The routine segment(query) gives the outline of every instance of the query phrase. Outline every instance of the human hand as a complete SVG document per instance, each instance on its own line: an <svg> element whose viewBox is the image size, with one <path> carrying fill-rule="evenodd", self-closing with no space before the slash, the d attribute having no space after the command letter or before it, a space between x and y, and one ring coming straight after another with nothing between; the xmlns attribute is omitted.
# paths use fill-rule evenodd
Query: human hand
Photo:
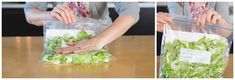
<svg viewBox="0 0 235 80"><path fill-rule="evenodd" d="M167 13L159 12L157 15L157 31L159 32L163 32L163 28L164 24L171 23L172 21L172 17Z"/></svg>
<svg viewBox="0 0 235 80"><path fill-rule="evenodd" d="M50 13L51 15L55 17L60 21L66 23L64 24L74 23L76 19L76 17L74 13L69 7L67 3L62 3L64 4L57 4L57 6L53 8L53 9Z"/></svg>
<svg viewBox="0 0 235 80"><path fill-rule="evenodd" d="M58 49L57 52L60 53L66 54L69 53L76 53L88 51L97 51L102 49L103 47L104 46L100 44L99 40L95 39L97 38L91 38L93 39L77 42L69 42L66 44L70 47L62 48Z"/></svg>
<svg viewBox="0 0 235 80"><path fill-rule="evenodd" d="M217 12L211 8L210 10L208 7L201 13L200 13L196 23L198 26L202 26L206 24L215 24L220 23L218 24L223 24L225 21L218 12Z"/></svg>

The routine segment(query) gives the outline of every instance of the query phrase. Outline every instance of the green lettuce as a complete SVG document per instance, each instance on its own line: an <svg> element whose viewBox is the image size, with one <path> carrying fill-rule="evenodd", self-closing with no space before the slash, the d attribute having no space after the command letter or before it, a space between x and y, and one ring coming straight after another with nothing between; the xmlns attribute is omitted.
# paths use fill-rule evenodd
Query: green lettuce
<svg viewBox="0 0 235 80"><path fill-rule="evenodd" d="M212 39L204 36L204 37L198 40L199 41L192 42L176 39L175 40L171 42L167 42L164 47L163 54L161 57L160 77L167 78L217 78L222 77L222 74L226 67L227 63L227 57L225 53L226 51L227 45L228 47L227 42L216 39ZM179 59L180 55L180 49L183 48L195 50L198 50L207 51L211 53L212 54L210 62L210 64L196 63L185 62L181 62Z"/></svg>
<svg viewBox="0 0 235 80"><path fill-rule="evenodd" d="M60 47L61 49L61 43L62 41L69 42L78 42L82 40L86 40L92 38L93 36L85 31L86 30L83 30L78 33L77 32L77 36L68 36L68 34L64 34L63 36L59 36L48 39L47 39L45 47L47 49L45 50L41 60L41 63L54 64L88 64L93 63L110 62L108 61L112 60L112 56L108 53L108 50L105 46L101 51L87 52L74 53L68 54L61 54L56 52Z"/></svg>
<svg viewBox="0 0 235 80"><path fill-rule="evenodd" d="M106 53L108 52L82 52L84 53L68 54L50 54L46 53L43 57L42 59L42 63L58 64L89 64L94 63L109 62L112 58L113 57L109 54Z"/></svg>

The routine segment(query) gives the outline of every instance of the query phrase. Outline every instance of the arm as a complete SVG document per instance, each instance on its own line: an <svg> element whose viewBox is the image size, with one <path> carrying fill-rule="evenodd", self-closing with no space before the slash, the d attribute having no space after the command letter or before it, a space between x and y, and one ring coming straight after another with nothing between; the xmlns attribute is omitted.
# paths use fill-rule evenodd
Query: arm
<svg viewBox="0 0 235 80"><path fill-rule="evenodd" d="M80 42L77 45L76 43L76 47L73 47L63 48L57 51L64 53L76 52L89 51L97 50L102 49L104 45L106 45L120 37L132 26L138 21L139 17L139 8L138 3L115 3L116 7L115 10L118 12L119 16L110 26L109 28L108 28L104 31L98 35L96 37L89 40ZM80 48L77 48L78 47Z"/></svg>
<svg viewBox="0 0 235 80"><path fill-rule="evenodd" d="M45 2L34 2L36 3L32 2L26 2L25 6L24 7L25 16L28 23L38 26L41 26L43 24L42 19L43 19L47 18L50 14L47 10L46 12L47 7L47 3Z"/></svg>
<svg viewBox="0 0 235 80"><path fill-rule="evenodd" d="M204 9L206 10L204 11L200 14L198 19L197 21L197 25L202 26L205 24L216 24L222 26L220 27L228 28L226 29L224 29L220 28L216 28L217 32L222 36L226 37L230 36L230 35L232 31L228 30L227 29L232 29L232 24L230 24L229 13L229 7L228 3L216 3L215 8L215 10L208 8Z"/></svg>
<svg viewBox="0 0 235 80"><path fill-rule="evenodd" d="M101 46L100 48L103 48L101 47L115 40L123 35L130 27L134 25L135 21L135 19L131 16L125 15L121 15L123 16L120 16L113 22L111 26L95 38L97 39L95 40L99 40L98 41Z"/></svg>
<svg viewBox="0 0 235 80"><path fill-rule="evenodd" d="M221 16L223 18L222 21L218 21L221 22L217 24L223 25L227 25L225 27L227 26L229 29L233 29L232 24L233 26L232 22L233 24L233 20L234 19L230 18L229 13L229 2L217 2L215 8L215 9ZM221 29L219 29L219 32L221 32L222 36L226 36L224 37L231 36L229 35L233 32L232 31Z"/></svg>
<svg viewBox="0 0 235 80"><path fill-rule="evenodd" d="M224 19L224 20L230 24L232 23L232 20L230 19L229 12L229 3L227 2L219 2L215 4L215 11L217 11Z"/></svg>
<svg viewBox="0 0 235 80"><path fill-rule="evenodd" d="M167 5L169 13L167 13L161 12L157 13L157 19L156 19L157 21L157 25L156 30L159 32L163 32L163 28L164 24L171 23L172 22L172 18L171 15L176 15L174 14L178 15L182 15L183 14L182 10L183 11L180 5L176 2L168 2L168 5Z"/></svg>
<svg viewBox="0 0 235 80"><path fill-rule="evenodd" d="M178 2L168 2L167 6L169 13L169 14L174 15L183 15L183 7L181 5L180 6ZM182 2L182 4L183 4L183 3Z"/></svg>
<svg viewBox="0 0 235 80"><path fill-rule="evenodd" d="M38 26L42 26L43 25L43 21L46 19L54 19L51 17L54 17L60 21L66 23L66 24L75 22L75 16L72 10L69 8L67 3L59 4L56 5L56 7L54 7L52 11L46 11L47 9L47 4L49 3L43 2L27 2L25 5L24 10L26 19L28 23Z"/></svg>
<svg viewBox="0 0 235 80"><path fill-rule="evenodd" d="M119 17L114 21L110 27L99 35L97 36L98 40L99 40L102 42L100 43L105 45L115 40L120 37L132 26L139 20L139 13L140 9L138 5L138 3L133 3L117 2L118 3L114 3L116 7L115 8L116 11L119 15Z"/></svg>
<svg viewBox="0 0 235 80"><path fill-rule="evenodd" d="M167 13L160 12L158 13L157 14L157 24L156 28L158 32L163 32L163 29L164 25L172 22L172 17Z"/></svg>

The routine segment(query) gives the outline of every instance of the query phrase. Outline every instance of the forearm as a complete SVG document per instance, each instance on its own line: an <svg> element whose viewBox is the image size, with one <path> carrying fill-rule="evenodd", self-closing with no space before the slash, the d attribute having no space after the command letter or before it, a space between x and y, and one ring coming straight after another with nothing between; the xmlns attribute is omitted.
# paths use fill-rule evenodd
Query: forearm
<svg viewBox="0 0 235 80"><path fill-rule="evenodd" d="M26 15L26 19L28 23L38 26L42 26L43 25L43 21L44 19L48 19L51 18L50 13L49 11L43 11L35 8L31 8L33 9L27 11L25 17Z"/></svg>
<svg viewBox="0 0 235 80"><path fill-rule="evenodd" d="M134 22L136 22L134 17L126 15L121 15L123 16L120 16L114 21L110 27L96 37L95 39L97 39L100 45L103 46L115 40L120 37L126 32L127 32L128 29L136 23Z"/></svg>

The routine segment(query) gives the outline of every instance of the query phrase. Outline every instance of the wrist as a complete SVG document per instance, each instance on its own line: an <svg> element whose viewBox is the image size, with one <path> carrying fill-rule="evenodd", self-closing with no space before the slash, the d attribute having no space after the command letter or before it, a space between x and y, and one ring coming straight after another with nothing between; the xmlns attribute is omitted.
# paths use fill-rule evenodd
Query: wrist
<svg viewBox="0 0 235 80"><path fill-rule="evenodd" d="M98 46L96 47L100 49L104 47L105 45L104 41L103 43L104 40L102 40L102 37L95 37L91 39L95 42L95 45Z"/></svg>

